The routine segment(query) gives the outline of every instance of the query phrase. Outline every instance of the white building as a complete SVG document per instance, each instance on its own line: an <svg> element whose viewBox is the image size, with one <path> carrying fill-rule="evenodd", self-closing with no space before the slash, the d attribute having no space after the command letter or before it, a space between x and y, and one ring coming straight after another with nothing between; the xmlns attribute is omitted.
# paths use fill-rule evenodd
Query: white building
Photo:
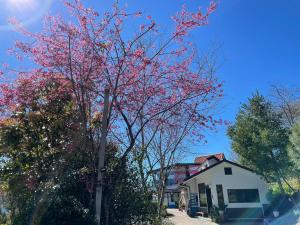
<svg viewBox="0 0 300 225"><path fill-rule="evenodd" d="M166 189L164 197L164 205L170 208L174 208L178 207L178 203L181 190L180 185L185 179L197 173L201 170L219 161L224 159L225 157L223 153L218 153L211 155L207 155L196 157L193 163L178 163L171 165L167 168L165 168L165 171L168 175L166 181ZM160 180L159 175L160 170L155 168L152 172L156 178L156 181ZM156 200L157 196L154 196L154 200Z"/></svg>
<svg viewBox="0 0 300 225"><path fill-rule="evenodd" d="M178 205L179 196L181 191L179 185L188 177L198 172L201 164L197 163L177 163L173 165L172 165L165 169L165 172L169 174L168 175L166 181L166 188L164 196L164 205L168 207L169 208L176 208ZM159 178L159 173L160 171L161 170L157 169L152 171L152 172L156 178L155 180L157 181L161 178ZM156 196L153 198L156 199Z"/></svg>
<svg viewBox="0 0 300 225"><path fill-rule="evenodd" d="M214 206L220 209L225 209L225 214L228 219L241 218L249 219L262 218L264 214L264 209L269 203L266 197L268 190L266 182L258 175L251 170L238 164L225 159L221 160L215 159L212 157L205 161L199 172L185 179L181 184L181 188L180 203L185 206L185 209L190 213L198 211L202 212L204 214L209 214L212 207Z"/></svg>

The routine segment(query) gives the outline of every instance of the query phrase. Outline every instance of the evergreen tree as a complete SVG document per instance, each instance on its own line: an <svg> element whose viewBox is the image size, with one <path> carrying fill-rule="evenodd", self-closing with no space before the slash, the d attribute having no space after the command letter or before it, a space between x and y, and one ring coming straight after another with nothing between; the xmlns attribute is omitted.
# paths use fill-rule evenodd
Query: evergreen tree
<svg viewBox="0 0 300 225"><path fill-rule="evenodd" d="M288 148L288 153L291 160L293 162L294 168L299 178L300 176L299 177L300 167L300 120L299 120L294 124L290 137L290 144Z"/></svg>
<svg viewBox="0 0 300 225"><path fill-rule="evenodd" d="M272 105L263 96L256 92L247 104L243 104L236 118L235 124L229 127L228 134L232 141L232 150L238 154L241 164L249 167L262 176L268 181L277 181L282 192L283 192L282 181L287 174L290 164L287 152L287 148L289 131L283 124L280 114L273 110Z"/></svg>

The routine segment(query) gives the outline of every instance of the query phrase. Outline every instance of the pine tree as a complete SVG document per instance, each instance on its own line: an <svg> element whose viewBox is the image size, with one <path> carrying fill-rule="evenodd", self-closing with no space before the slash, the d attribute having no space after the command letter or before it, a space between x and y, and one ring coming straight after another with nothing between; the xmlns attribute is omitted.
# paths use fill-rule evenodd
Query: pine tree
<svg viewBox="0 0 300 225"><path fill-rule="evenodd" d="M275 111L270 103L260 94L256 92L247 104L243 104L236 118L235 124L229 127L228 134L232 141L232 150L237 153L242 164L251 168L258 174L262 175L267 181L271 182L276 181L283 193L282 178L284 181L290 166L289 158L287 152L287 146L289 139L289 130L284 125L281 118L281 115Z"/></svg>

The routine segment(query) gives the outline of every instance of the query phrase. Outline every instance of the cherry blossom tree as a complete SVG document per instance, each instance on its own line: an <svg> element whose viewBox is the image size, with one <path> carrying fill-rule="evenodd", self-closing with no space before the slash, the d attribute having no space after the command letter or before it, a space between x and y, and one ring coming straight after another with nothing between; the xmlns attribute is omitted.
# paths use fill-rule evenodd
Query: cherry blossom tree
<svg viewBox="0 0 300 225"><path fill-rule="evenodd" d="M157 197L157 205L158 217L160 219L163 207L163 203L167 186L167 181L171 171L173 169L174 163L181 159L185 156L185 151L183 143L190 130L191 130L196 122L191 120L191 118L186 118L183 120L176 120L179 118L173 118L172 125L166 126L160 126L155 128L155 134L149 144L148 148L146 152L146 161L149 168L148 175L150 176L153 183L153 186L156 191ZM156 173L151 169L157 168Z"/></svg>
<svg viewBox="0 0 300 225"><path fill-rule="evenodd" d="M141 12L127 12L127 9L119 7L117 3L108 12L101 14L91 8L87 8L78 0L65 3L71 17L71 21L67 21L61 16L47 16L42 30L36 34L25 29L16 20L10 20L21 33L25 35L29 41L17 41L14 48L10 49L10 53L15 55L19 60L28 59L33 62L33 68L28 71L22 71L8 70L1 72L2 76L7 77L14 73L18 78L11 83L3 81L1 85L1 94L0 105L4 116L14 111L18 108L19 103L34 101L34 92L47 84L49 80L55 79L62 85L47 98L54 98L66 92L71 94L76 105L79 115L81 135L80 147L90 152L95 156L100 146L100 132L101 126L94 126L95 122L101 120L103 108L103 100L105 87L110 89L110 101L108 119L109 130L108 137L121 146L121 160L126 158L132 151L145 130L155 126L173 126L171 117L180 119L187 118L194 123L188 133L202 139L204 129L210 129L222 121L217 120L206 110L214 106L215 100L222 96L222 84L214 77L212 68L209 61L198 64L197 57L197 51L189 41L189 35L192 30L207 25L209 15L216 9L216 4L212 2L204 13L200 9L195 12L189 12L185 6L172 17L174 28L164 39L160 38L162 33L159 26L150 16L144 17ZM133 32L131 25L134 19L140 24ZM17 88L20 84L26 89ZM93 144L89 145L91 139Z"/></svg>

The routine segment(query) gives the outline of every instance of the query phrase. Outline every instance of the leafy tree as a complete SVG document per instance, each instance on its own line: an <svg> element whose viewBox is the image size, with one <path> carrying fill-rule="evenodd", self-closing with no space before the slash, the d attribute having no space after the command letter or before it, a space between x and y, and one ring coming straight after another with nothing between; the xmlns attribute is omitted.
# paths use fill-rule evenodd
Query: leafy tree
<svg viewBox="0 0 300 225"><path fill-rule="evenodd" d="M144 189L135 163L130 163L126 160L120 161L119 150L117 146L110 143L107 149L105 178L104 181L104 200L103 217L107 224L115 225L144 224L160 224L156 216L156 204L152 202L152 193Z"/></svg>
<svg viewBox="0 0 300 225"><path fill-rule="evenodd" d="M81 151L77 140L79 135L78 117L71 96L66 92L57 95L53 95L61 85L59 79L46 80L43 88L37 89L30 97L30 101L20 101L10 116L5 118L1 121L0 132L1 149L0 154L4 161L1 165L1 180L6 182L8 186L7 191L7 196L13 225L22 224L39 224L44 213L49 211L47 207L49 201L52 205L56 202L53 197L65 182L76 173L76 177L72 178L78 182L70 188L76 190L76 186L85 184L85 180L81 179L79 172L90 165L90 160L88 152ZM86 196L87 202L90 197L85 189L80 189L81 194L76 196ZM27 83L20 83L17 89L23 89L27 87ZM66 193L61 199L65 200L74 196ZM82 203L85 207L85 211L88 211L88 203L84 204Z"/></svg>
<svg viewBox="0 0 300 225"><path fill-rule="evenodd" d="M6 119L5 123L13 123L7 127L4 123L3 130L8 129L8 142L3 144L3 149L9 147L7 167L12 162L12 169L7 171L18 171L15 178L9 177L8 182L14 178L20 185L20 193L27 195L19 198L31 199L34 194L25 192L27 186L39 187L43 190L49 188L49 177L53 178L50 183L57 184L60 177L64 179L70 170L60 169L63 162L73 162L68 159L77 153L81 155L84 167L89 175L89 185L93 188L100 183L95 183L93 171L97 165L96 160L100 145L100 126L94 126L103 109L103 98L106 87L110 90L108 124L108 138L119 146L118 161L126 161L134 149L144 149L135 145L141 140L143 131L153 124L169 125L168 118L176 117L180 121L184 116L192 118L195 123L190 133L202 137L203 129L215 127L216 121L207 109L214 107L215 99L222 96L222 85L214 76L214 68L205 55L201 62L187 37L191 31L208 23L208 17L217 8L214 3L210 4L205 13L198 9L195 13L190 12L184 7L172 17L175 28L167 35L151 17L137 18L143 15L139 12L131 13L115 4L109 11L102 14L91 8L86 8L80 0L65 3L71 19L65 22L65 17L47 16L42 31L33 34L16 21L11 21L29 41L17 41L15 47L10 52L16 55L18 59L26 58L33 61L33 69L24 71L14 70L5 71L5 75L12 75L18 79L12 85L5 79L0 85L0 105ZM48 118L34 108L53 99L59 99L65 95L69 97L72 109L69 115L64 119L55 113ZM36 100L36 93L47 88L54 78L60 85L55 90ZM16 119L6 115L18 112L20 103L29 106L24 110L20 110L21 114ZM44 124L48 126L55 124L66 127L66 131L53 127L50 132L43 130ZM139 20L140 25L135 32L128 32L132 24L136 24L135 20ZM33 123L30 115L36 120L42 119L41 123ZM69 126L76 126L74 134ZM66 112L62 103L62 116ZM33 198L31 203L35 205L37 199ZM146 157L143 153L140 162ZM30 184L25 182L29 176ZM18 84L24 84L22 89ZM25 118L30 118L29 124ZM92 195L89 200L94 201Z"/></svg>
<svg viewBox="0 0 300 225"><path fill-rule="evenodd" d="M271 104L260 94L256 92L247 104L243 104L237 116L234 125L230 126L228 130L228 134L232 141L232 148L238 155L241 163L251 168L259 174L269 181L277 181L280 187L280 189L283 193L282 183L281 179L284 179L287 174L290 164L286 149L288 142L289 131L282 122L281 115L274 111Z"/></svg>
<svg viewBox="0 0 300 225"><path fill-rule="evenodd" d="M213 107L216 99L222 95L222 85L214 76L213 64L204 56L202 61L198 62L198 55L188 39L188 35L192 30L207 25L209 17L216 8L215 2L209 5L206 12L196 11L191 13L184 7L172 17L174 24L172 31L167 34L151 17L143 16L141 12L128 12L115 3L108 12L99 13L92 8L86 8L80 0L65 3L72 20L66 22L65 17L53 16L46 17L43 31L32 34L16 21L11 21L24 35L28 37L29 41L17 41L11 52L16 54L17 58L25 58L34 61L33 70L16 72L17 80L13 85L8 85L6 81L1 85L0 104L5 110L10 111L18 102L31 97L33 92L41 87L43 83L37 82L42 78L50 79L59 75L63 86L52 95L58 95L67 90L74 100L80 121L80 128L84 134L80 146L87 151L94 152L99 149L99 133L92 128L92 119L96 112L103 112L103 101L104 91L107 86L110 90L110 98L108 122L109 128L108 137L120 146L124 159L132 152L144 129L151 123L158 123L165 124L165 118L181 115L188 115L197 119L196 134L201 136L204 129L214 126L214 118L202 108L209 109ZM16 84L21 82L29 83L28 87L21 92L16 88ZM134 32L127 32L132 29L131 24L140 24Z"/></svg>
<svg viewBox="0 0 300 225"><path fill-rule="evenodd" d="M51 95L52 92L56 92L60 85L60 80L53 79L45 88L38 89L28 101L21 102L14 110L12 114L1 121L0 132L1 148L0 155L3 160L1 167L1 180L7 183L8 208L11 212L12 225L53 225L57 224L72 225L81 224L94 225L94 213L96 170L96 152L91 152L82 147L80 141L83 133L79 126L78 111L74 106L72 98L68 93L57 95ZM131 224L154 223L155 206L151 201L151 192L145 192L135 171L134 165L127 165L126 160L120 160L120 149L115 145L110 143L107 150L105 180L104 200L107 207L103 208L105 217L103 224ZM99 115L94 117L91 129L99 129ZM18 88L23 89L25 84L20 84Z"/></svg>
<svg viewBox="0 0 300 225"><path fill-rule="evenodd" d="M298 178L299 178L300 166L300 120L299 120L294 124L290 137L290 144L288 148L288 153L290 158L294 165Z"/></svg>

